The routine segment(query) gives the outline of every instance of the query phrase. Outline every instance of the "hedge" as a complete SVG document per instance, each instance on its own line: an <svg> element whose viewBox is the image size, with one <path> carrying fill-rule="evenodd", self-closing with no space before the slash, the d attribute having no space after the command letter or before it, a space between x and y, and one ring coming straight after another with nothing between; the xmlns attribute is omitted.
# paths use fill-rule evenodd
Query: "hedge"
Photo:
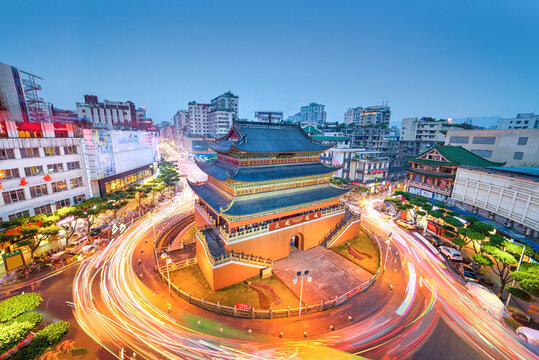
<svg viewBox="0 0 539 360"><path fill-rule="evenodd" d="M519 288L512 287L508 287L506 290L511 294L516 297L526 302L531 302L531 295L525 291Z"/></svg>
<svg viewBox="0 0 539 360"><path fill-rule="evenodd" d="M12 348L25 338L42 320L42 315L35 312L29 312L0 325L0 354L3 354Z"/></svg>
<svg viewBox="0 0 539 360"><path fill-rule="evenodd" d="M0 323L5 322L34 309L40 304L42 300L41 296L37 293L32 292L14 296L9 298L5 300L0 303Z"/></svg>
<svg viewBox="0 0 539 360"><path fill-rule="evenodd" d="M62 321L49 325L37 333L27 346L23 348L13 355L9 360L28 360L35 359L44 353L48 348L57 344L63 339L70 329L70 323L63 321Z"/></svg>

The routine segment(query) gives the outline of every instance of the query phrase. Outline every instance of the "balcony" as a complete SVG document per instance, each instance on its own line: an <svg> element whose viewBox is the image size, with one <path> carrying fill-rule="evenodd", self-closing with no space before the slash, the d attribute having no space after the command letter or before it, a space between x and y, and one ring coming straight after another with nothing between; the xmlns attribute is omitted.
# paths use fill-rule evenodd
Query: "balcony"
<svg viewBox="0 0 539 360"><path fill-rule="evenodd" d="M214 226L216 225L215 221L209 213L203 206L199 201L195 201L195 208L199 210L199 211L206 219L212 226Z"/></svg>
<svg viewBox="0 0 539 360"><path fill-rule="evenodd" d="M433 185L431 185L411 180L406 180L406 185L415 187L421 189L434 192L438 194L441 194L446 196L450 196L451 190L450 188L444 188Z"/></svg>

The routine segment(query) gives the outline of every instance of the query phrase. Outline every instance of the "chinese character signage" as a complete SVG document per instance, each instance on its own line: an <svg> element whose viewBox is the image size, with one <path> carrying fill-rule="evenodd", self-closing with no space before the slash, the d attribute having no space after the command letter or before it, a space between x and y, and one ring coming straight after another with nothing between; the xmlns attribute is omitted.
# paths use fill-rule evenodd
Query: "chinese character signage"
<svg viewBox="0 0 539 360"><path fill-rule="evenodd" d="M277 230L280 229L296 225L304 222L313 220L320 219L321 215L321 212L317 212L313 213L288 219L275 222L269 224L269 231Z"/></svg>

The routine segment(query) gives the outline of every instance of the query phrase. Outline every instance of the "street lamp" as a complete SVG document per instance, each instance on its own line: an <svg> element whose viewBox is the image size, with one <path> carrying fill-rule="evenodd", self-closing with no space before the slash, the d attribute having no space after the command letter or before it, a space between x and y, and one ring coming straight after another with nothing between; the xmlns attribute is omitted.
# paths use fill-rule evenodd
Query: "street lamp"
<svg viewBox="0 0 539 360"><path fill-rule="evenodd" d="M392 235L392 231L388 236L388 237L385 242L386 246L386 253L384 263L384 270L385 272L387 262L388 254L389 251L390 239Z"/></svg>
<svg viewBox="0 0 539 360"><path fill-rule="evenodd" d="M516 270L517 272L520 268L526 248L526 245L524 244L520 259ZM513 294L509 293L506 303L506 307L509 306L509 305L512 295ZM517 280L513 280L511 287L514 287L515 285L515 281Z"/></svg>
<svg viewBox="0 0 539 360"><path fill-rule="evenodd" d="M167 275L168 280L168 284L169 296L171 295L171 289L170 274L169 269L171 262L172 264L172 259L169 257L168 257L166 253L162 253L161 256L162 259L166 259Z"/></svg>
<svg viewBox="0 0 539 360"><path fill-rule="evenodd" d="M300 280L301 278L300 293L299 312L299 320L301 320L302 299L303 287L303 278L307 278L308 283L312 281L312 277L309 274L309 270L306 270L302 273L301 271L297 271L296 275L292 280L294 284L297 284L299 278Z"/></svg>

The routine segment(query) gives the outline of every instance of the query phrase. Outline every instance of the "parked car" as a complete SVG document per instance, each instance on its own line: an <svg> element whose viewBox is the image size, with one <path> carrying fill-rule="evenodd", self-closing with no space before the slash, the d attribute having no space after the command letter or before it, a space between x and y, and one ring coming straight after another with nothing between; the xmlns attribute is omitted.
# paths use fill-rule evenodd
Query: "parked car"
<svg viewBox="0 0 539 360"><path fill-rule="evenodd" d="M65 251L69 254L74 255L72 254L76 254L76 251L82 247L88 240L86 236L82 236L84 237L80 237L75 240L70 241L70 242L66 248Z"/></svg>
<svg viewBox="0 0 539 360"><path fill-rule="evenodd" d="M103 224L98 226L97 227L93 227L90 231L89 235L94 236L99 236L103 229L107 225Z"/></svg>
<svg viewBox="0 0 539 360"><path fill-rule="evenodd" d="M394 217L395 216L389 213L382 213L382 217L387 220L392 220Z"/></svg>
<svg viewBox="0 0 539 360"><path fill-rule="evenodd" d="M516 332L519 337L523 340L527 342L536 346L539 346L539 330L537 330L527 327L523 326L518 328L517 328Z"/></svg>
<svg viewBox="0 0 539 360"><path fill-rule="evenodd" d="M437 236L428 234L424 234L423 237L433 245L438 247L438 246L442 245L442 242Z"/></svg>
<svg viewBox="0 0 539 360"><path fill-rule="evenodd" d="M396 220L396 223L400 226L406 229L410 230L415 229L415 224L407 221L402 220L398 219L400 220Z"/></svg>
<svg viewBox="0 0 539 360"><path fill-rule="evenodd" d="M87 255L95 253L96 249L97 251L97 246L95 245L85 245L78 251L76 252L80 254L85 254Z"/></svg>
<svg viewBox="0 0 539 360"><path fill-rule="evenodd" d="M462 265L458 268L459 274L459 275L467 281L477 283L478 281L478 277L476 273L472 267L468 265L464 264L460 264Z"/></svg>
<svg viewBox="0 0 539 360"><path fill-rule="evenodd" d="M463 260L462 256L461 256L460 252L455 249L445 246L441 246L439 249L441 253L450 259L454 261L459 261L459 262Z"/></svg>

